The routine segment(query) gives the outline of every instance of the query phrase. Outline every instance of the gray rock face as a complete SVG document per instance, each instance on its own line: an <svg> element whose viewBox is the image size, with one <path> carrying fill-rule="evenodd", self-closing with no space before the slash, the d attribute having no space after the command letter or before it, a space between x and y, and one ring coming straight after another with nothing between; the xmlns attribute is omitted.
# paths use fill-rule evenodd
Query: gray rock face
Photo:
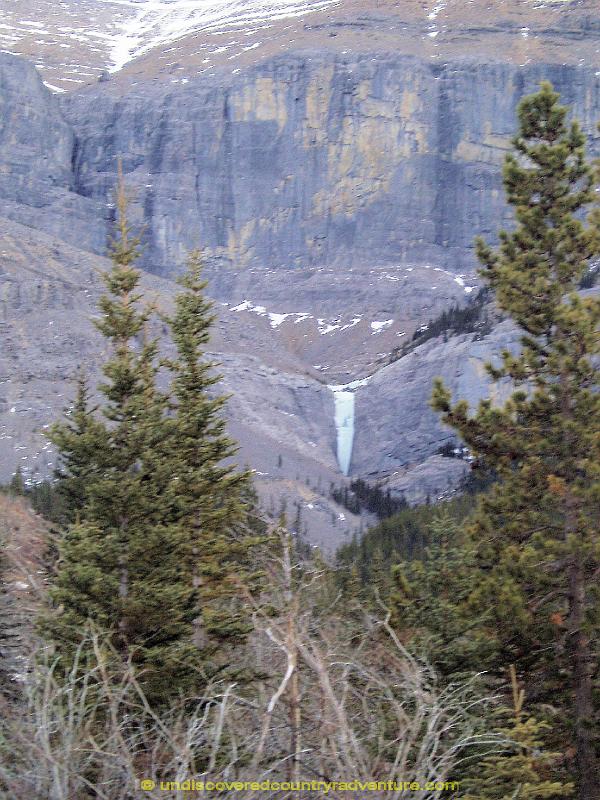
<svg viewBox="0 0 600 800"><path fill-rule="evenodd" d="M137 87L118 97L100 88L65 97L61 104L78 137L73 171L77 191L104 204L114 183L117 158L122 157L128 184L134 188L138 218L147 226L145 266L152 271L169 275L181 262L185 249L201 244L217 264L240 270L253 266L287 269L319 266L406 263L435 264L460 271L473 266L472 240L475 232L492 239L500 221L507 222L499 169L515 128L515 107L519 98L546 77L552 81L593 138L600 99L599 83L592 69L555 65L518 67L461 60L439 66L398 54L309 54L278 56L234 77L219 75L167 90Z"/></svg>
<svg viewBox="0 0 600 800"><path fill-rule="evenodd" d="M488 397L500 402L506 397L507 387L492 385L485 370L485 364L504 349L513 350L518 346L519 333L511 322L507 321L497 325L490 335L477 341L472 334L453 337L446 342L439 339L430 340L393 364L380 370L367 385L356 392L356 433L352 464L352 470L358 474L379 477L384 474L394 479L421 464L435 454L440 445L456 439L453 433L440 422L439 417L429 406L434 379L440 376L456 398L466 399L471 406L476 406L479 400ZM447 464L448 459L441 459L442 465Z"/></svg>
<svg viewBox="0 0 600 800"><path fill-rule="evenodd" d="M410 504L422 504L428 502L434 502L438 499L452 495L460 484L461 480L469 473L470 467L467 461L456 458L450 458L439 455L432 455L422 462L403 469L395 471L386 483L393 492L403 495Z"/></svg>
<svg viewBox="0 0 600 800"><path fill-rule="evenodd" d="M307 51L271 57L234 75L220 67L213 74L171 85L138 82L122 91L103 83L58 99L45 90L33 69L11 56L0 57L4 127L0 147L6 168L0 178L0 210L6 216L100 254L105 251L113 214L110 207L119 157L134 199L133 217L145 226L144 267L165 277L179 270L187 250L202 245L216 272L254 268L299 269L396 264L431 264L462 272L474 267L472 240L475 232L493 240L499 223L508 223L499 170L515 127L515 108L519 98L545 78L550 79L582 122L595 147L600 88L596 67L534 63L521 67L458 57L443 63L387 51L370 52L364 41L358 52Z"/></svg>
<svg viewBox="0 0 600 800"><path fill-rule="evenodd" d="M100 289L98 278L114 212L110 202L119 157L133 198L132 222L144 224L146 287L168 303L175 288L168 279L181 269L187 250L198 245L205 249L212 294L221 304L212 344L233 398L229 405L230 430L241 446L240 460L254 467L262 496L276 507L284 500L300 504L328 544L347 535L357 520L342 519L327 497L329 484L343 480L337 465L333 396L326 385L374 375L356 394L355 440L350 475L384 480L414 501L441 494L465 472L465 463L435 455L439 446L452 437L428 406L433 379L440 374L456 395L474 402L490 393L500 399L503 390L487 383L482 364L501 348L515 345L516 332L505 323L480 342L470 337L428 342L389 367L379 368L415 329L451 305L465 303L472 280L472 238L477 232L492 240L500 223L507 221L499 170L514 131L517 100L543 78L552 80L597 147L596 117L600 102L599 64L578 65L570 49L570 65L517 60L521 3L510 1L510 36L499 22L489 36L514 43L510 64L487 63L484 39L472 24L449 35L448 58L433 58L422 4L411 3L410 15L390 28L377 9L410 5L380 0L358 24L345 19L303 27L302 49L293 51L283 38L271 41L269 55L232 70L226 53L202 76L189 70L195 42L180 43L183 66L160 67L161 80L150 81L141 62L119 77L59 98L46 90L30 64L0 54L0 324L3 344L0 359L0 480L6 480L18 464L36 480L51 472L56 460L42 432L71 398L70 378L81 363L97 376L103 346L89 322ZM572 33L587 55L593 51L600 33L592 20ZM544 41L560 49L561 31L547 29ZM345 0L355 22L365 3ZM426 45L409 43L416 30Z"/></svg>
<svg viewBox="0 0 600 800"><path fill-rule="evenodd" d="M100 367L106 356L105 344L91 321L97 316L97 301L102 289L99 274L110 267L108 260L76 249L50 236L0 217L0 341L0 483L6 483L19 466L28 480L38 481L52 474L57 465L56 454L45 435L50 424L61 418L74 399L74 376L79 365L85 368L92 388L101 380ZM292 522L296 517L295 505L304 509L302 532L307 527L312 540L330 549L360 523L349 514L342 513L328 498L329 485L341 479L336 461L332 394L320 381L302 373L302 363L271 341L273 332L259 316L243 320L240 315L218 306L221 315L215 325L210 358L219 362L223 380L218 390L232 395L226 407L229 430L241 448L235 460L254 469L256 485L266 507L277 515L285 502ZM169 312L175 284L146 274L141 283L146 299ZM149 331L160 338L164 327L158 322ZM169 353L167 340L160 340L164 352ZM252 341L251 351L243 337Z"/></svg>
<svg viewBox="0 0 600 800"><path fill-rule="evenodd" d="M46 194L51 187L69 189L72 180L71 161L74 144L74 136L70 125L64 120L55 97L46 89L35 69L23 59L0 53L0 156L2 167L0 174L0 196L3 203L10 201L30 206L43 206L47 201Z"/></svg>
<svg viewBox="0 0 600 800"><path fill-rule="evenodd" d="M44 434L48 425L59 418L74 396L73 376L79 364L85 367L93 386L97 383L105 345L92 324L101 287L98 274L109 267L107 260L76 249L48 235L1 218L2 243L0 253L0 482L6 482L19 465L28 479L39 480L52 473L57 458ZM264 315L218 306L210 357L219 361L223 382L220 389L233 395L227 405L229 432L241 446L236 461L254 468L256 485L266 507L277 515L285 502L291 522L299 510L310 541L330 550L349 537L361 522L329 500L329 485L344 482L337 464L333 395L319 375L310 375L299 356L290 351L289 339L297 325L293 320L272 329ZM471 335L427 342L395 363L381 369L356 392L356 434L350 475L385 481L413 502L440 496L459 481L467 468L466 463L436 456L438 448L452 437L427 406L434 377L441 375L454 393L474 404L482 397L502 398L503 391L487 383L482 365L501 349L514 346L518 335L509 323L502 323L488 336L475 342ZM142 285L147 298L167 311L176 286L169 281L146 274ZM150 332L161 335L160 325ZM358 347L350 338L347 347Z"/></svg>
<svg viewBox="0 0 600 800"><path fill-rule="evenodd" d="M56 97L45 87L33 66L22 59L0 52L0 215L74 243L85 249L101 252L105 248L106 242L103 226L97 223L102 207L94 200L88 200L76 192L72 161L76 146L75 135L70 125L64 118Z"/></svg>

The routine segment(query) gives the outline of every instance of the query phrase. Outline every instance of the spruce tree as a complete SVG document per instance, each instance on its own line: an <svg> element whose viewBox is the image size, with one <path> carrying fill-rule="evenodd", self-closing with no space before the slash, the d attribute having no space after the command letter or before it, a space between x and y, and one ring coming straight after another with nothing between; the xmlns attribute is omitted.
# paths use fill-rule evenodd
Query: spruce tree
<svg viewBox="0 0 600 800"><path fill-rule="evenodd" d="M562 753L548 751L545 745L550 726L523 712L525 693L518 688L516 672L512 665L511 676L513 695L513 708L501 708L498 714L504 722L496 731L507 740L506 751L486 756L475 766L475 775L461 782L465 793L462 800L536 800L540 798L566 798L573 795L573 783L554 780L547 777L554 764L562 759Z"/></svg>
<svg viewBox="0 0 600 800"><path fill-rule="evenodd" d="M454 679L480 671L482 661L494 652L494 643L485 634L482 624L487 615L470 607L469 601L472 590L472 580L475 555L473 547L465 539L460 524L443 507L430 522L430 542L426 547L422 558L398 563L392 570L393 584L389 602L397 628L403 631L410 649L426 658L445 679Z"/></svg>
<svg viewBox="0 0 600 800"><path fill-rule="evenodd" d="M55 471L57 500L60 504L60 521L69 524L73 523L85 504L87 489L98 475L103 466L103 459L108 447L108 430L101 420L96 417L97 407L91 404L88 383L84 372L79 371L76 381L77 390L72 409L68 409L65 414L66 419L61 423L53 425L48 436L60 452L60 463Z"/></svg>
<svg viewBox="0 0 600 800"><path fill-rule="evenodd" d="M133 660L150 700L162 702L175 692L186 690L196 682L195 651L192 642L192 623L196 613L196 590L189 579L188 566L190 551L185 531L164 514L162 474L156 470L168 398L156 389L158 367L156 342L144 336L151 310L143 305L139 287L140 276L134 265L140 247L127 222L125 193L121 182L118 194L118 234L111 249L112 268L103 278L108 291L99 301L102 317L95 323L110 345L110 356L102 368L106 381L100 385L102 418L91 418L81 382L74 419L55 427L50 437L63 452L63 485L72 502L69 515L77 521L68 528L61 544L57 573L51 595L57 609L42 624L55 643L64 670L70 668L74 649L88 620L110 633L111 645L124 661Z"/></svg>
<svg viewBox="0 0 600 800"><path fill-rule="evenodd" d="M250 517L255 513L248 471L239 471L232 460L238 448L227 434L223 410L228 397L218 394L214 388L222 380L216 369L218 365L205 356L213 321L212 304L204 295L207 283L202 277L202 266L199 251L190 255L187 272L178 280L183 290L176 296L174 313L166 318L176 350L176 356L163 362L171 374L170 410L155 469L164 471L166 480L165 507L172 523L185 530L190 554L189 565L192 581L198 592L199 608L195 623L195 641L202 650L204 670L215 670L224 664L223 644L239 642L249 628L238 600L240 582L252 583L250 557L253 546L261 540Z"/></svg>
<svg viewBox="0 0 600 800"><path fill-rule="evenodd" d="M127 223L125 194L121 183L118 198L118 234L111 251L113 269L104 277L108 292L99 300L102 317L96 324L110 345L111 355L102 368L107 381L98 387L103 399L97 406L91 405L85 377L79 376L76 402L66 421L52 428L51 437L62 455L58 487L66 502L69 527L62 541L58 570L52 595L58 611L43 623L68 669L76 642L88 620L111 634L112 649L137 666L148 697L155 702L165 702L174 693L198 690L231 658L223 643L239 643L249 629L239 599L239 582L254 586L250 551L262 538L248 471L238 471L232 460L237 448L226 433L223 409L226 399L212 389L221 379L205 352L213 319L210 302L205 299L199 254L192 254L172 316L165 317L175 348L174 357L160 359L156 340L147 338L147 325L152 313L139 292L139 273L134 267L140 245ZM162 368L171 378L168 392L159 391L157 381Z"/></svg>
<svg viewBox="0 0 600 800"><path fill-rule="evenodd" d="M495 293L498 305L523 330L520 353L503 352L500 366L488 366L491 377L512 380L516 390L502 408L485 401L472 413L464 400L453 405L448 391L438 380L432 404L499 479L483 499L469 531L477 548L478 573L474 573L470 605L490 611L487 633L497 639L501 662L515 663L528 680L531 701L555 706L568 725L561 735L572 736L578 799L595 800L600 796L595 745L598 741L597 662L600 625L597 588L600 571L600 397L598 375L600 301L597 296L583 296L576 291L591 261L600 253L597 209L584 219L585 210L594 200L595 171L585 161L584 138L577 123L567 123L566 114L550 84L544 83L538 93L524 98L519 107L519 131L513 142L516 152L506 158L503 181L517 221L514 231L500 231L500 246L496 251L479 239L477 248L484 278Z"/></svg>

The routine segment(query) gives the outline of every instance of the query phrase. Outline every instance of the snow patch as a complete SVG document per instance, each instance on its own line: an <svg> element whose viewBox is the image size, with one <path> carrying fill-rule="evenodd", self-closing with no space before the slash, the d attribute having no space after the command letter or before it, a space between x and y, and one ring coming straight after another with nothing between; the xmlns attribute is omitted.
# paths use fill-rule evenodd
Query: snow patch
<svg viewBox="0 0 600 800"><path fill-rule="evenodd" d="M111 72L117 72L127 63L154 48L172 42L197 31L216 32L251 26L260 26L276 20L302 16L335 5L339 0L250 0L143 0L136 2L132 0L122 0L122 6L129 11L127 18L120 24L118 34L114 39L111 50Z"/></svg>
<svg viewBox="0 0 600 800"><path fill-rule="evenodd" d="M395 320L391 319L386 321L375 321L371 322L372 335L376 335L381 333L384 329L389 328Z"/></svg>
<svg viewBox="0 0 600 800"><path fill-rule="evenodd" d="M283 314L269 313L268 315L270 322L271 328L275 329L281 325L290 315L288 314Z"/></svg>
<svg viewBox="0 0 600 800"><path fill-rule="evenodd" d="M252 305L251 301L245 300L242 303L237 306L231 308L230 310L234 312L240 312L246 310L250 310L252 309Z"/></svg>
<svg viewBox="0 0 600 800"><path fill-rule="evenodd" d="M453 278L454 282L458 284L464 290L465 294L469 294L477 288L476 286L465 286L465 274L460 274L458 275L438 267L433 270L434 271L443 273Z"/></svg>
<svg viewBox="0 0 600 800"><path fill-rule="evenodd" d="M321 335L326 335L332 332L341 328L339 317L331 322L328 322L327 320L319 318L317 321L318 325L318 330Z"/></svg>
<svg viewBox="0 0 600 800"><path fill-rule="evenodd" d="M465 294L469 294L477 288L473 286L466 286L465 284L464 275L457 275L454 279L457 284L463 288Z"/></svg>
<svg viewBox="0 0 600 800"><path fill-rule="evenodd" d="M439 14L446 6L448 2L440 2L427 14L427 19L432 21L436 20Z"/></svg>
<svg viewBox="0 0 600 800"><path fill-rule="evenodd" d="M66 91L64 88L58 87L46 81L43 82L46 87L52 91L59 93L63 93Z"/></svg>

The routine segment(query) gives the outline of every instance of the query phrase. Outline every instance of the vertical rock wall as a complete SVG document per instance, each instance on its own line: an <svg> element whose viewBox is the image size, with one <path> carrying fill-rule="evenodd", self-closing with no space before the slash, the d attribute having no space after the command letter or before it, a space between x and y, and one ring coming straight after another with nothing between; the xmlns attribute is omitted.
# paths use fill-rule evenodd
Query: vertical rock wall
<svg viewBox="0 0 600 800"><path fill-rule="evenodd" d="M128 183L135 188L138 218L147 225L146 266L164 275L180 263L187 248L202 243L221 265L288 268L337 264L341 267L369 263L432 263L460 271L473 264L472 239L475 231L490 237L506 214L501 187L500 167L515 128L515 108L519 98L546 77L552 80L591 135L595 135L596 110L600 107L599 81L593 70L553 65L520 67L465 61L436 66L402 55L354 56L310 54L284 55L220 83L219 76L169 90L135 87L124 97L114 97L100 88L63 99L63 109L77 135L73 177L77 192L104 204L113 182L117 157L122 154Z"/></svg>

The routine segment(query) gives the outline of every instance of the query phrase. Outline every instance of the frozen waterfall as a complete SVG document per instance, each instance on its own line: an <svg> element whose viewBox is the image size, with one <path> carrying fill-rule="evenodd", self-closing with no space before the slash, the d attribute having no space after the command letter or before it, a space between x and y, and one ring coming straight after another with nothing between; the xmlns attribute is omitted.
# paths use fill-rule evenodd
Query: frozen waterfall
<svg viewBox="0 0 600 800"><path fill-rule="evenodd" d="M353 448L355 425L355 390L369 382L370 377L356 381L343 385L329 385L328 388L334 393L335 413L334 417L337 434L337 458L340 469L346 477L349 473Z"/></svg>
<svg viewBox="0 0 600 800"><path fill-rule="evenodd" d="M347 476L349 472L353 446L354 434L354 425L355 397L353 391L345 391L340 388L331 390L334 392L335 412L335 422L337 434L337 456L339 467L343 474Z"/></svg>

